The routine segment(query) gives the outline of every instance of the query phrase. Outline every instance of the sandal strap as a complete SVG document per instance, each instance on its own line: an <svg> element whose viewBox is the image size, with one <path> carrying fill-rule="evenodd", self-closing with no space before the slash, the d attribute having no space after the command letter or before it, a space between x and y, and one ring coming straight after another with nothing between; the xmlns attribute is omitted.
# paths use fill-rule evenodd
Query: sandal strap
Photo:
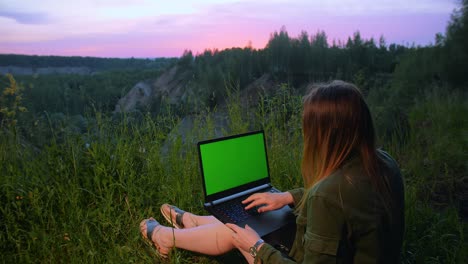
<svg viewBox="0 0 468 264"><path fill-rule="evenodd" d="M185 212L185 211L175 206L172 206L172 208L176 213L176 218L175 220L177 225L178 225L183 228L184 226L182 219L183 215Z"/></svg>
<svg viewBox="0 0 468 264"><path fill-rule="evenodd" d="M147 229L147 237L151 242L152 240L152 235L155 229L159 224L160 226L159 222L153 219L150 219L146 221Z"/></svg>

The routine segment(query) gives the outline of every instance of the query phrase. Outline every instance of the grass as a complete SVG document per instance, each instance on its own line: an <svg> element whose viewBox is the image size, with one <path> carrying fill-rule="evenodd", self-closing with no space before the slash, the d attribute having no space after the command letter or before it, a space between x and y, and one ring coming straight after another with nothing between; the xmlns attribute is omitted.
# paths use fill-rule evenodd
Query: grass
<svg viewBox="0 0 468 264"><path fill-rule="evenodd" d="M405 177L406 185L406 229L404 249L404 258L406 263L463 263L468 257L467 227L468 205L466 194L468 187L468 154L466 150L468 146L468 121L464 113L468 112L467 96L461 91L449 91L447 87L433 87L415 103L409 112L409 128L404 143L393 140L388 146L399 161Z"/></svg>
<svg viewBox="0 0 468 264"><path fill-rule="evenodd" d="M87 133L82 134L54 131L57 136L39 150L18 139L14 134L2 130L0 140L0 248L4 263L56 262L77 263L144 263L159 262L154 250L146 245L141 238L138 227L140 220L152 216L164 223L158 207L167 202L198 214L204 214L197 153L193 142L199 139L213 137L215 128L220 129L216 111L207 111L193 118L192 127L184 139L173 132L180 120L169 116L159 117L144 116L139 122L130 122L131 115L116 119L99 113L88 123ZM388 141L385 147L400 163L406 183L406 230L403 254L405 263L460 263L468 258L466 222L461 220L457 178L466 177L466 136L467 126L465 117L459 117L460 112L466 113L465 95L453 94L440 95L435 91L416 104L409 114L411 126L405 142ZM300 162L302 149L300 123L300 98L283 86L275 97L263 98L257 109L248 114L233 97L229 102L226 133L237 133L264 128L268 143L270 170L274 184L285 190L303 185L300 175ZM209 257L181 250L173 250L170 263L223 263L240 260L235 252L219 257ZM445 194L442 205L431 193ZM431 126L420 128L426 119L431 121Z"/></svg>

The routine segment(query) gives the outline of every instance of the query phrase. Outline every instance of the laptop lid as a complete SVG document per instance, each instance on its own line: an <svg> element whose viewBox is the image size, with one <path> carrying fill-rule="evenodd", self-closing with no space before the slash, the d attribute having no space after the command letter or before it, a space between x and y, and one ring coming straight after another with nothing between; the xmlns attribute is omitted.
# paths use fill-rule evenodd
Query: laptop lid
<svg viewBox="0 0 468 264"><path fill-rule="evenodd" d="M199 159L205 197L205 203L209 203L227 196L246 191L253 188L270 183L270 179L266 149L264 131L253 132L198 142Z"/></svg>

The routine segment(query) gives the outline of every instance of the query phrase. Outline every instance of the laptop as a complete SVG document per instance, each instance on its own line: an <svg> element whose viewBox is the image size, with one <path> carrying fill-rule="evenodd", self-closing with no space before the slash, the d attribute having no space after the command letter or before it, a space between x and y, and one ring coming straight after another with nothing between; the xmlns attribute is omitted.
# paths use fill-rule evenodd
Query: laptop
<svg viewBox="0 0 468 264"><path fill-rule="evenodd" d="M246 211L241 201L254 193L261 192L281 192L271 185L264 134L263 130L248 133L202 141L198 143L198 148L204 195L204 208L223 223L233 223L243 227L247 224L261 236L267 235L295 221L293 211L289 206L273 211L258 213L257 208Z"/></svg>

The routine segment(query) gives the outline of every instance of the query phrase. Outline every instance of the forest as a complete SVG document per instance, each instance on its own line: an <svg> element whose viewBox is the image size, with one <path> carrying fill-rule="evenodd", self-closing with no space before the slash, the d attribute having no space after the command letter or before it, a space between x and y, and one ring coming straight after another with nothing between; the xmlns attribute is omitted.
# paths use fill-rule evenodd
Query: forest
<svg viewBox="0 0 468 264"><path fill-rule="evenodd" d="M0 244L3 261L8 263L49 262L147 262L162 261L141 239L138 227L139 221L150 216L160 220L159 207L162 203L176 204L180 207L203 215L202 195L196 147L198 140L262 129L266 134L271 176L274 184L285 190L301 186L300 163L302 148L301 125L301 101L308 84L339 79L356 84L364 94L373 114L380 146L394 156L401 167L405 185L405 214L406 226L402 256L404 263L462 263L468 259L468 132L468 1L463 0L458 9L453 12L445 32L435 35L433 44L425 46L411 46L387 43L383 35L378 39L364 39L357 30L345 41L330 41L324 31L302 32L297 36L290 36L285 26L272 33L267 44L262 50L250 47L210 50L195 54L188 49L178 58L135 59L43 56L0 54L0 67L86 67L92 69L93 74L7 74L0 77ZM151 97L148 103L138 103L129 111L115 111L119 101L132 91L138 82L154 83L173 69L175 73L169 81L180 91L177 97ZM174 263L240 263L239 253L232 252L224 256L210 257L174 249L170 261ZM250 95L253 102L245 102Z"/></svg>
<svg viewBox="0 0 468 264"><path fill-rule="evenodd" d="M0 66L7 66L30 67L36 68L43 67L87 67L96 71L103 70L107 71L112 70L120 70L145 69L158 68L172 62L175 58L138 59L132 58L125 59L119 58L109 58L85 57L76 56L72 57L54 56L21 55L17 54L0 54Z"/></svg>

